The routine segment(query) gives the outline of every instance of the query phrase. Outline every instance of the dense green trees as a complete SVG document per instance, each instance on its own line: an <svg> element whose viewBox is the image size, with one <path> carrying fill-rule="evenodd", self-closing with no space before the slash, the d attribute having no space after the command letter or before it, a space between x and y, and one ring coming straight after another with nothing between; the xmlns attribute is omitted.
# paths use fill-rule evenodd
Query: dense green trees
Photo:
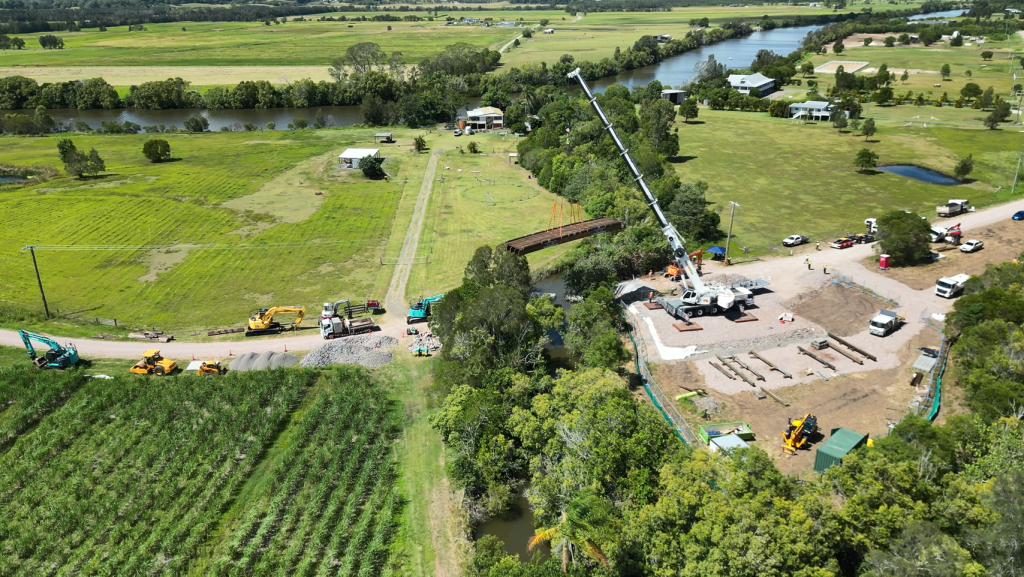
<svg viewBox="0 0 1024 577"><path fill-rule="evenodd" d="M916 215L899 210L895 210L882 215L878 220L878 238L881 252L891 255L894 266L909 266L928 261L931 255L930 240L930 226L928 221Z"/></svg>
<svg viewBox="0 0 1024 577"><path fill-rule="evenodd" d="M95 149L90 149L88 154L82 152L78 150L70 139L63 138L59 140L57 144L59 158L64 163L66 172L70 175L81 177L87 174L97 174L106 170L104 162Z"/></svg>
<svg viewBox="0 0 1024 577"><path fill-rule="evenodd" d="M166 140L160 139L153 139L146 142L143 147L142 152L146 158L155 163L161 162L170 158L171 152L170 145Z"/></svg>
<svg viewBox="0 0 1024 577"><path fill-rule="evenodd" d="M379 180L385 178L386 174L382 166L383 159L371 156L367 156L359 160L359 167L365 177L374 180Z"/></svg>

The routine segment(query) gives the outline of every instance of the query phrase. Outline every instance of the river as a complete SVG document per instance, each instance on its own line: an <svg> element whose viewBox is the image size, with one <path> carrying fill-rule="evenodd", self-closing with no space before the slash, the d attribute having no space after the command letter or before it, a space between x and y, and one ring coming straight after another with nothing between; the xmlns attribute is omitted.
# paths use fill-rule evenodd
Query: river
<svg viewBox="0 0 1024 577"><path fill-rule="evenodd" d="M959 17L967 11L959 8L958 10L954 10L915 15L907 18L910 21L914 21L935 18L954 18Z"/></svg>
<svg viewBox="0 0 1024 577"><path fill-rule="evenodd" d="M730 68L748 68L759 50L767 49L781 55L787 55L801 46L801 42L809 32L820 29L820 25L787 28L778 28L768 31L755 32L746 37L728 40L712 45L702 47L667 59L657 64L624 72L616 76L601 79L594 82L595 89L600 91L617 82L631 88L637 85L645 85L656 79L666 86L680 86L686 84L695 76L694 67L699 62L706 61L712 53L718 62L724 63Z"/></svg>

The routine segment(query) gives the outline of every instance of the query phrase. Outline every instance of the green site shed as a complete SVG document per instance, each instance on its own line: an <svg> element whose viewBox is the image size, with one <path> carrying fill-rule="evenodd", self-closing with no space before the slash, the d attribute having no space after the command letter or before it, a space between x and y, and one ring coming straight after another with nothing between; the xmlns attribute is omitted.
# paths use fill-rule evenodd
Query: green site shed
<svg viewBox="0 0 1024 577"><path fill-rule="evenodd" d="M837 466L842 464L842 459L850 452L864 444L868 438L868 434L861 434L845 428L832 429L830 437L817 448L814 466L815 472L824 473L830 466Z"/></svg>

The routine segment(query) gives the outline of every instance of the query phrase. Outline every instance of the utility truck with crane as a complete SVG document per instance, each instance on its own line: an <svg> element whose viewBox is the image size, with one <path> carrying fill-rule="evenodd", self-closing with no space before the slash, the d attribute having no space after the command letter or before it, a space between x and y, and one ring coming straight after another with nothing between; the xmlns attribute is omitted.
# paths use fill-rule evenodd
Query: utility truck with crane
<svg viewBox="0 0 1024 577"><path fill-rule="evenodd" d="M19 329L19 334L27 350L29 356L35 366L42 369L50 368L61 369L66 369L78 364L79 360L78 352L75 346L70 343L66 346L62 346L53 339L45 336ZM37 355L31 341L34 341L46 345L49 349L41 355Z"/></svg>
<svg viewBox="0 0 1024 577"><path fill-rule="evenodd" d="M870 334L883 337L894 331L902 325L905 321L906 317L891 310L883 309L870 321L869 330Z"/></svg>
<svg viewBox="0 0 1024 577"><path fill-rule="evenodd" d="M443 299L444 293L421 299L411 305L407 317L407 324L411 324L415 321L427 319L432 313L432 309L435 304Z"/></svg>
<svg viewBox="0 0 1024 577"><path fill-rule="evenodd" d="M247 336L254 336L266 334L278 334L287 329L295 329L301 322L305 313L305 306L283 306L261 309L256 310L253 315L249 317L248 324L245 334ZM273 320L275 315L282 314L296 314L294 321L290 324L284 324Z"/></svg>
<svg viewBox="0 0 1024 577"><path fill-rule="evenodd" d="M332 303L324 303L318 324L322 337L326 340L361 333L370 333L374 329L375 324L372 318L350 319L343 313L348 309L349 299L345 299Z"/></svg>
<svg viewBox="0 0 1024 577"><path fill-rule="evenodd" d="M592 91L582 76L580 69L576 69L568 74L568 78L577 80L594 110L628 166L637 184L641 190L673 252L673 264L682 274L682 297L675 299L658 299L659 303L673 316L686 320L692 315L698 316L723 312L737 306L741 308L753 305L753 295L749 289L768 285L769 281L760 279L731 285L703 283L687 252L684 239L666 217L636 164L603 111Z"/></svg>

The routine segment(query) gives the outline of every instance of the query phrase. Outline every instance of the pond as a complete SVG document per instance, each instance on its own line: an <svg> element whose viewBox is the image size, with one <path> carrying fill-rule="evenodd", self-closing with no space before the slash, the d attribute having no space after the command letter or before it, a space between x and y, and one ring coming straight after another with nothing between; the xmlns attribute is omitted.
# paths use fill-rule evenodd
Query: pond
<svg viewBox="0 0 1024 577"><path fill-rule="evenodd" d="M23 182L27 181L27 179L19 176L0 176L0 184L15 183Z"/></svg>
<svg viewBox="0 0 1024 577"><path fill-rule="evenodd" d="M801 46L802 41L809 32L820 29L820 25L787 28L778 28L768 31L755 32L746 37L727 40L713 45L703 47L672 57L650 66L622 72L616 76L601 79L593 82L594 90L601 91L616 82L628 87L643 86L656 79L666 86L681 86L691 81L695 75L694 68L698 62L706 61L709 55L714 55L717 61L731 68L748 68L759 50L767 49L781 55L787 55Z"/></svg>
<svg viewBox="0 0 1024 577"><path fill-rule="evenodd" d="M489 520L478 528L476 538L478 539L486 535L493 535L504 541L504 551L510 555L518 555L521 561L529 561L533 554L539 554L543 560L550 556L550 545L539 545L532 553L528 551L528 542L535 535L534 518L528 502L524 495L516 499L517 511L506 517Z"/></svg>
<svg viewBox="0 0 1024 577"><path fill-rule="evenodd" d="M893 165L889 166L881 166L877 167L878 170L910 178L927 183L948 186L961 184L961 182L940 172L925 168L912 165Z"/></svg>

